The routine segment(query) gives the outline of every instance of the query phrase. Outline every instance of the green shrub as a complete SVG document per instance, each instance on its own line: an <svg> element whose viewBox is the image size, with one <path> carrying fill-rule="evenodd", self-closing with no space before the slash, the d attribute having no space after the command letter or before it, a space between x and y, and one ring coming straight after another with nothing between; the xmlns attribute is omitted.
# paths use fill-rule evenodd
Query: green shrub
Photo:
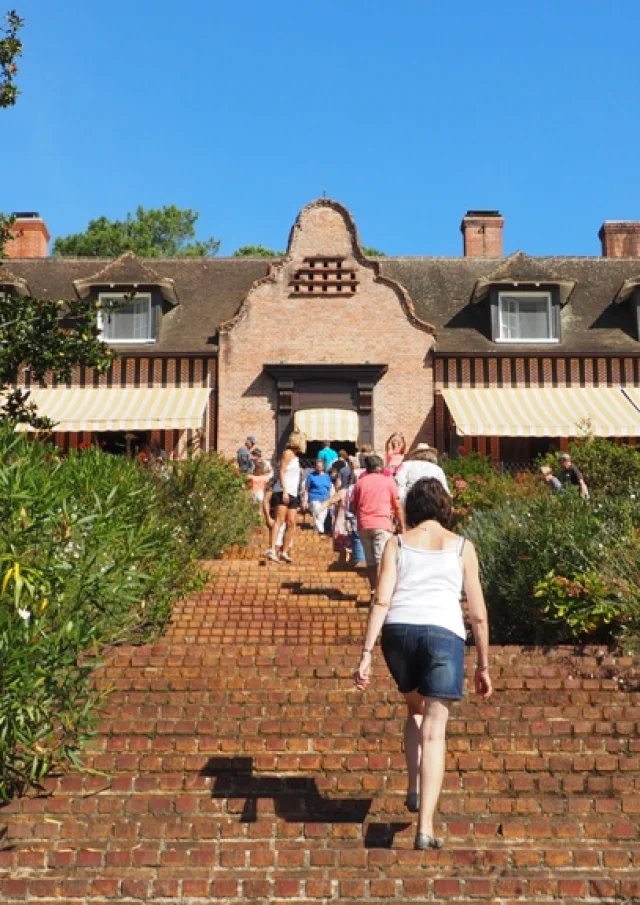
<svg viewBox="0 0 640 905"><path fill-rule="evenodd" d="M70 616L63 604L45 604L45 598L39 602L23 600L20 609L0 604L0 797L6 799L39 782L54 767L68 762L77 763L82 744L93 734L93 713L102 696L92 687L91 678L95 665L94 657L89 655L96 638L95 628L83 612Z"/></svg>
<svg viewBox="0 0 640 905"><path fill-rule="evenodd" d="M259 514L248 490L246 478L238 475L233 462L214 452L178 462L173 465L171 479L160 484L163 511L167 512L172 522L180 524L185 539L193 553L199 559L213 559L220 556L228 546L245 542L249 531L259 525Z"/></svg>
<svg viewBox="0 0 640 905"><path fill-rule="evenodd" d="M543 604L542 611L555 621L565 625L574 638L580 639L593 635L595 641L602 632L606 633L611 623L625 618L625 598L620 595L621 583L610 584L603 580L600 575L593 571L575 574L572 579L556 575L553 571L535 584L535 596Z"/></svg>
<svg viewBox="0 0 640 905"><path fill-rule="evenodd" d="M169 618L173 600L187 590L193 580L195 557L219 555L227 544L243 542L256 516L245 481L235 476L233 465L217 455L176 464L172 479L165 482L135 461L106 455L96 449L77 451L63 458L53 449L7 429L0 429L0 754L0 796L7 797L42 778L52 767L76 760L83 741L91 733L97 695L90 682L101 645L142 641L160 632Z"/></svg>
<svg viewBox="0 0 640 905"><path fill-rule="evenodd" d="M630 630L637 620L640 552L640 539L637 532L638 508L633 501L609 500L594 504L582 501L577 493L552 495L545 493L528 498L508 500L491 510L474 513L463 530L477 545L483 585L488 605L492 639L500 643L559 643L573 640L575 633L566 620L558 621L551 610L543 611L549 601L536 596L536 590L550 573L571 581L584 574L597 574L616 594L621 603L619 615L609 624L611 634ZM600 605L598 595L591 595L594 608ZM584 625L591 625L588 613Z"/></svg>
<svg viewBox="0 0 640 905"><path fill-rule="evenodd" d="M623 444L617 444L607 439L596 437L585 437L569 445L569 450L573 462L583 474L592 498L617 496L624 497L640 493L640 449ZM541 464L548 464L559 474L559 460L557 454L541 458Z"/></svg>
<svg viewBox="0 0 640 905"><path fill-rule="evenodd" d="M489 457L474 452L461 455L456 458L447 458L443 456L440 464L448 477L446 478L453 480L457 478L468 481L474 477L480 477L487 481L491 479L495 473L494 467L492 461Z"/></svg>

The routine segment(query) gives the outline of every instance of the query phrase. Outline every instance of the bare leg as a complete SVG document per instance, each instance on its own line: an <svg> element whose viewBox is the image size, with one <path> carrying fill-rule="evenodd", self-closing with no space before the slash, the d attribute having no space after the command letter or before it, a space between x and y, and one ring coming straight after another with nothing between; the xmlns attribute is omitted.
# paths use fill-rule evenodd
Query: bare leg
<svg viewBox="0 0 640 905"><path fill-rule="evenodd" d="M283 545L283 553L289 554L292 544L297 522L297 510L293 509L286 509L286 527Z"/></svg>
<svg viewBox="0 0 640 905"><path fill-rule="evenodd" d="M270 548L274 551L277 545L278 537L282 525L285 523L287 515L287 510L286 506L277 506L275 519L271 529L270 540L271 538Z"/></svg>
<svg viewBox="0 0 640 905"><path fill-rule="evenodd" d="M418 826L418 832L433 836L433 819L443 782L445 766L446 740L446 729L449 713L449 702L440 698L426 697L424 701L424 706L421 730L421 740L422 750L420 768L420 804Z"/></svg>
<svg viewBox="0 0 640 905"><path fill-rule="evenodd" d="M419 774L421 755L421 730L423 719L424 698L416 691L415 691L404 695L407 706L407 714L404 732L404 743L408 777L407 794L416 794L419 790Z"/></svg>
<svg viewBox="0 0 640 905"><path fill-rule="evenodd" d="M377 587L378 573L378 565L376 564L375 566L371 566L367 565L366 572L369 583L372 596L374 595Z"/></svg>

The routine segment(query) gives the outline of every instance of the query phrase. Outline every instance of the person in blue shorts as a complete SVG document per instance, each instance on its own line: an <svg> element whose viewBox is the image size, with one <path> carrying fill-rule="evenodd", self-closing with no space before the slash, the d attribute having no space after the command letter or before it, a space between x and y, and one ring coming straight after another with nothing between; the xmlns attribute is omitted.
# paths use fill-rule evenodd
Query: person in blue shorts
<svg viewBox="0 0 640 905"><path fill-rule="evenodd" d="M370 684L373 647L382 628L382 651L388 668L407 705L404 739L408 775L407 810L418 813L418 824L414 847L419 850L443 848L443 840L434 834L433 820L444 777L446 745L446 729L451 703L462 698L466 633L461 602L464 588L477 654L477 666L474 678L475 691L484 700L492 694L492 685L489 673L489 649L487 612L479 578L478 561L473 544L447 529L452 507L451 498L437 478L421 478L411 487L405 502L406 533L390 537L383 552L377 595L372 601L360 663L354 674L356 688L363 690Z"/></svg>

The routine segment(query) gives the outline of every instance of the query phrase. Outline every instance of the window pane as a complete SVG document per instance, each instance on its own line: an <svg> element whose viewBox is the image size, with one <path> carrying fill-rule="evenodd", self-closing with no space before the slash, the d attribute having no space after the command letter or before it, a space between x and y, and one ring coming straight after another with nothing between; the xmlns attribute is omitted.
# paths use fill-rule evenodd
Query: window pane
<svg viewBox="0 0 640 905"><path fill-rule="evenodd" d="M147 340L152 339L151 332L151 309L150 300L146 298L104 313L103 322L103 335L106 340L116 341ZM122 300L116 299L116 304Z"/></svg>
<svg viewBox="0 0 640 905"><path fill-rule="evenodd" d="M546 299L539 299L531 300L521 299L519 307L519 334L520 338L532 339L545 339L551 337L551 332L549 320L549 311Z"/></svg>
<svg viewBox="0 0 640 905"><path fill-rule="evenodd" d="M516 296L500 295L500 338L504 340L546 340L554 338L553 317L549 296Z"/></svg>

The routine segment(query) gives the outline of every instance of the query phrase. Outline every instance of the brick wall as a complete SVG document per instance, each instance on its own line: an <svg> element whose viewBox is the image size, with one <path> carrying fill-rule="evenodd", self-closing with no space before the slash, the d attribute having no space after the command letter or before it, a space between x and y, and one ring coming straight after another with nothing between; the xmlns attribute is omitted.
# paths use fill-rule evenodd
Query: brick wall
<svg viewBox="0 0 640 905"><path fill-rule="evenodd" d="M409 442L432 439L433 386L431 356L432 336L428 327L417 319L402 287L376 275L376 265L365 260L358 249L355 228L349 214L336 203L319 201L305 207L293 229L287 259L274 265L269 276L252 287L237 317L221 331L219 358L219 447L223 453L232 454L247 434L255 434L264 453L272 456L276 443L276 397L274 380L262 373L263 363L350 364L368 362L388 365L388 371L374 389L374 443L380 450L391 431L401 429ZM291 281L308 256L342 256L351 261L359 283L354 295L343 299L305 298L293 294Z"/></svg>
<svg viewBox="0 0 640 905"><path fill-rule="evenodd" d="M35 213L24 217L18 217L11 228L11 238L6 244L4 251L4 256L11 259L16 258L47 258L50 235L45 222Z"/></svg>

